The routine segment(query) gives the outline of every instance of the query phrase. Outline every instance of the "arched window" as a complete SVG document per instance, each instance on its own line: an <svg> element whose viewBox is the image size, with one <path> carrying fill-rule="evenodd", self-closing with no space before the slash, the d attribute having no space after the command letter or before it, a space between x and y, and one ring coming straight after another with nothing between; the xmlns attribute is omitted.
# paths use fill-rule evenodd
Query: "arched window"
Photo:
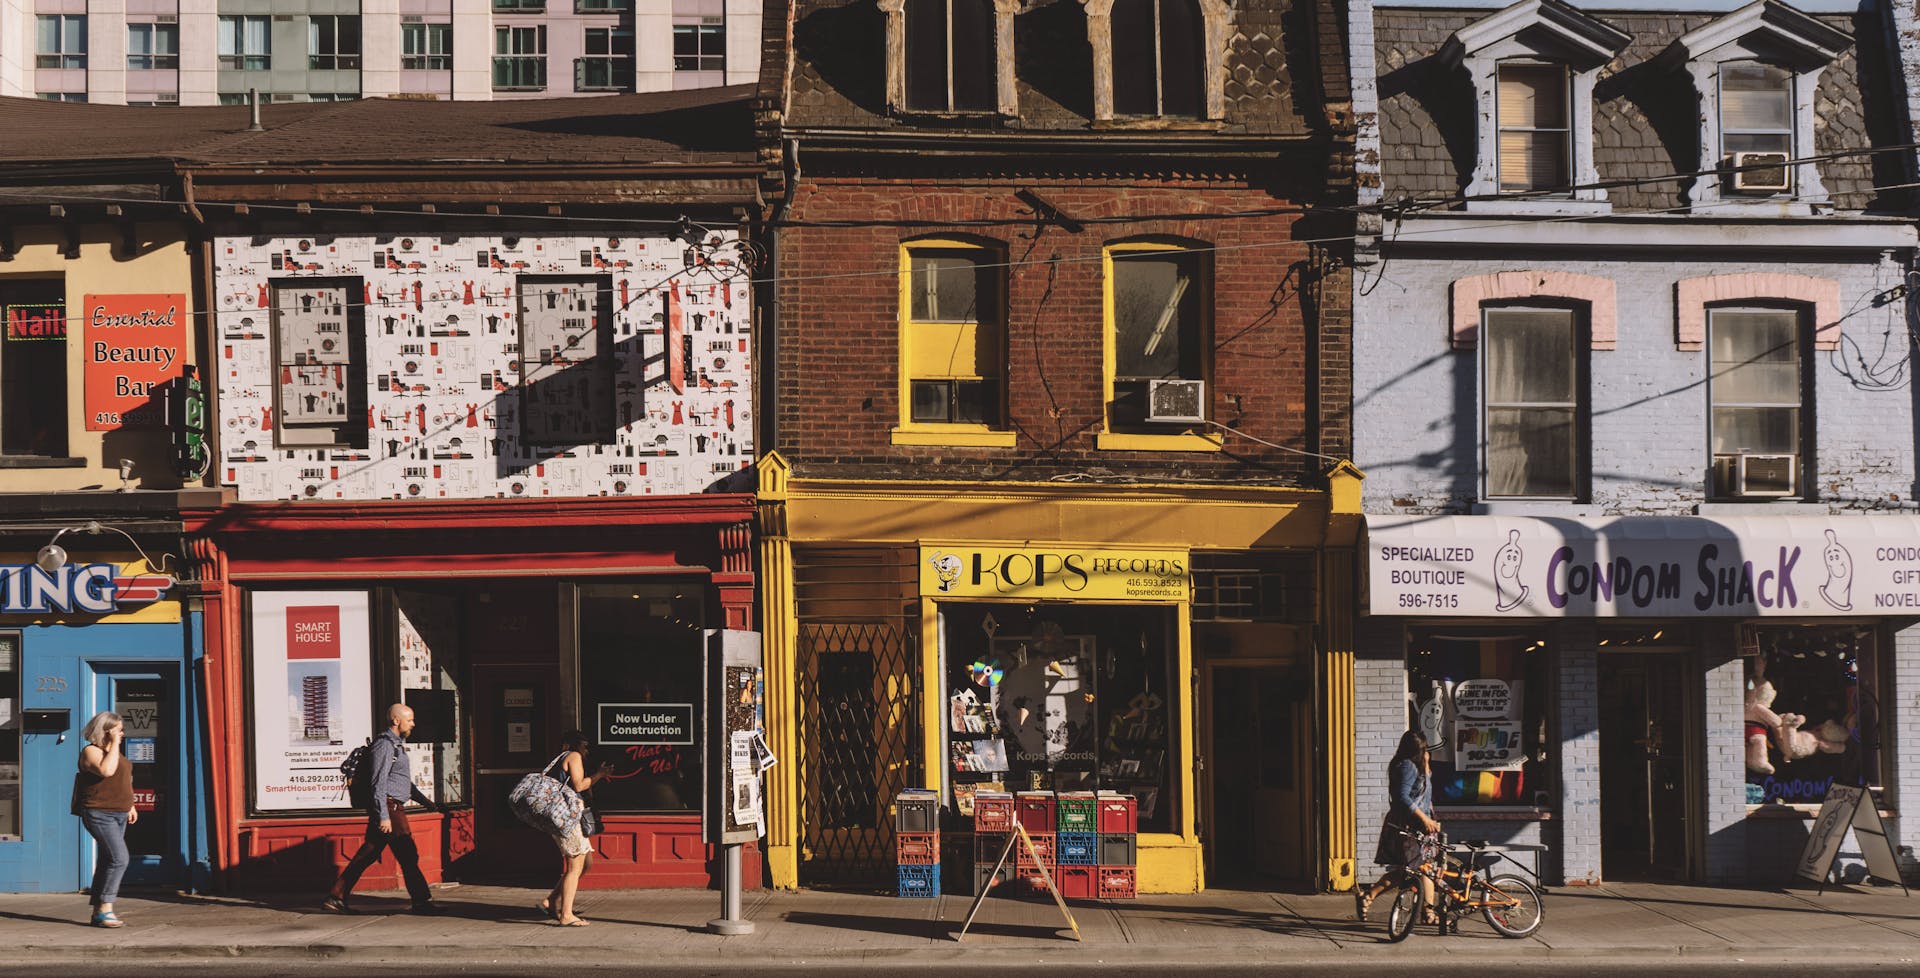
<svg viewBox="0 0 1920 978"><path fill-rule="evenodd" d="M1113 109L1116 115L1199 117L1203 113L1202 56L1204 26L1196 0L1114 0L1111 23Z"/></svg>
<svg viewBox="0 0 1920 978"><path fill-rule="evenodd" d="M905 95L908 108L915 111L990 112L998 107L995 79L997 75L995 10L991 0L905 0Z"/></svg>

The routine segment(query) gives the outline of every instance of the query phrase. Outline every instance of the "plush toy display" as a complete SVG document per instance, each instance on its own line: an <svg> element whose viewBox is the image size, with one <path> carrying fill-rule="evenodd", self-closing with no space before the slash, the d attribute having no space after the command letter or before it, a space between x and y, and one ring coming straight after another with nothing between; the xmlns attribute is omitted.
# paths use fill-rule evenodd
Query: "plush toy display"
<svg viewBox="0 0 1920 978"><path fill-rule="evenodd" d="M1756 679L1749 682L1745 695L1745 723L1746 763L1748 770L1760 774L1771 775L1776 771L1768 757L1768 742L1770 737L1778 737L1782 728L1782 718L1770 708L1777 694L1772 684L1764 678L1764 666L1756 669ZM1779 746L1783 755L1789 754L1784 739Z"/></svg>
<svg viewBox="0 0 1920 978"><path fill-rule="evenodd" d="M1820 749L1822 740L1811 731L1802 729L1807 720L1803 715L1788 713L1779 715L1780 726L1776 737L1785 762L1790 762L1811 756Z"/></svg>
<svg viewBox="0 0 1920 978"><path fill-rule="evenodd" d="M1830 718L1809 729L1806 715L1794 713L1777 713L1771 708L1778 692L1766 676L1766 659L1755 659L1745 695L1745 724L1746 766L1753 774L1772 775L1776 770L1767 753L1770 739L1785 763L1790 763L1820 753L1838 754L1846 751L1855 717L1850 715L1839 721Z"/></svg>
<svg viewBox="0 0 1920 978"><path fill-rule="evenodd" d="M1856 720L1851 714L1842 723L1829 718L1813 731L1818 740L1817 749L1822 752L1835 754L1844 753L1851 735L1850 730Z"/></svg>

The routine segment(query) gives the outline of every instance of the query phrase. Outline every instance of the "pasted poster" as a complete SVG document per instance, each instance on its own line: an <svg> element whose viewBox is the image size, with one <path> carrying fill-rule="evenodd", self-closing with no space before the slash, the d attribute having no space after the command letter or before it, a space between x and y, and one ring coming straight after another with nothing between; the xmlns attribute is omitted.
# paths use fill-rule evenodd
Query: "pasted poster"
<svg viewBox="0 0 1920 978"><path fill-rule="evenodd" d="M186 320L190 314L184 294L142 294L138 295L85 295L81 318L86 431L108 431L128 427L161 427L165 423L162 397L167 384L179 375L186 360Z"/></svg>
<svg viewBox="0 0 1920 978"><path fill-rule="evenodd" d="M1524 681L1482 678L1464 681L1454 686L1452 694L1454 766L1457 771L1519 771L1525 759L1520 708L1523 700Z"/></svg>
<svg viewBox="0 0 1920 978"><path fill-rule="evenodd" d="M370 677L369 595L361 591L257 591L252 594L250 624L252 662L253 809L260 811L296 811L350 808L338 766L352 748L366 742L374 733Z"/></svg>

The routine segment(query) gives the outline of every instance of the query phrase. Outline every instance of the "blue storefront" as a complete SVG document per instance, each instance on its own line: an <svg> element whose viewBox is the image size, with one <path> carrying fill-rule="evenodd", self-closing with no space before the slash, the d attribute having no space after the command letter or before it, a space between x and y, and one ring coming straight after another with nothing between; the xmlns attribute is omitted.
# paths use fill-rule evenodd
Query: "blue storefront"
<svg viewBox="0 0 1920 978"><path fill-rule="evenodd" d="M171 576L150 573L139 559L92 555L49 573L29 562L0 562L0 892L73 892L86 888L93 869L94 847L69 809L83 726L99 710L121 713L126 727L125 751L133 766L138 821L128 831L132 859L125 885L203 889L209 876L204 809L206 776L199 690L201 621Z"/></svg>

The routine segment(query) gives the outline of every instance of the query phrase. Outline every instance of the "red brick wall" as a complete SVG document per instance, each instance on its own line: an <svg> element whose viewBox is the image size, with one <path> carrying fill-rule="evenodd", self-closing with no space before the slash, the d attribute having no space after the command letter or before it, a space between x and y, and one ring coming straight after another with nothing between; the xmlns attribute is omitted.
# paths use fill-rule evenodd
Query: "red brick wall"
<svg viewBox="0 0 1920 978"><path fill-rule="evenodd" d="M1130 478L1311 484L1328 463L1228 435L1222 452L1122 452L1096 450L1095 435L1102 429L1102 246L1151 234L1214 244L1212 315L1212 418L1267 441L1310 451L1345 453L1349 350L1347 274L1311 252L1292 202L1241 181L907 179L820 175L817 169L797 185L787 219L796 223L850 221L936 222L925 227L785 227L779 234L776 445L803 476L1043 479L1068 473ZM1008 271L1008 399L1010 424L1019 434L1015 449L893 446L888 435L901 416L897 370L898 245L926 235L997 240L1015 266ZM1032 221L1031 210L1013 194L1028 187L1073 219L1286 209L1275 216L1152 220L1087 225L1078 234L1050 225L1035 235L1033 224L974 227L938 225L949 221ZM1323 387L1330 409L1322 419L1312 385Z"/></svg>

